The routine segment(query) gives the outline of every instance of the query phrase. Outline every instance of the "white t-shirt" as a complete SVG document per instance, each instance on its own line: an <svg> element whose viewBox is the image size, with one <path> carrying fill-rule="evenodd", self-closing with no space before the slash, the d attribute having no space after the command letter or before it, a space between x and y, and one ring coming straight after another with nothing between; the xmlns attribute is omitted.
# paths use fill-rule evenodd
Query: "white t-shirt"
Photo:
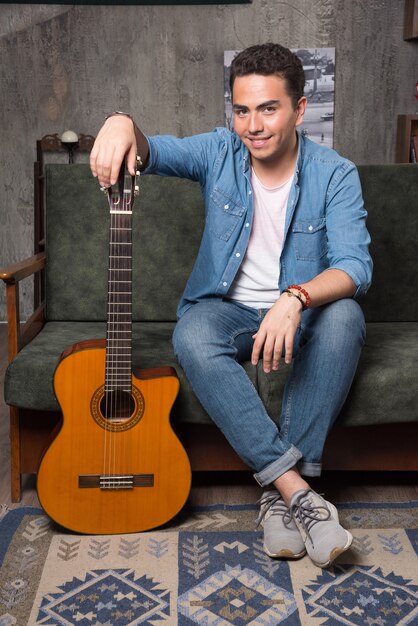
<svg viewBox="0 0 418 626"><path fill-rule="evenodd" d="M260 181L252 168L252 179L254 210L253 222L248 246L242 263L229 292L228 297L248 306L256 308L270 308L277 300L280 294L278 287L280 268L279 262L284 243L284 230L286 210L290 191L293 179L293 175L278 187L268 188Z"/></svg>

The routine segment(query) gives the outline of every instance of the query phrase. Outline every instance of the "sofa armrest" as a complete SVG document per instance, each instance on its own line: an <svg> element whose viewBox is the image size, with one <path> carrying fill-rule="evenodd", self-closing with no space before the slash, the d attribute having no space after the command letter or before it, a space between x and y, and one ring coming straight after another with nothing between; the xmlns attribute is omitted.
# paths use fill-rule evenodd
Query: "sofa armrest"
<svg viewBox="0 0 418 626"><path fill-rule="evenodd" d="M7 315L8 325L8 359L10 363L21 348L29 342L40 330L44 323L44 309L43 305L37 308L21 329L19 310L19 282L24 279L43 270L45 266L45 253L43 252L0 270L0 278L5 282L6 286Z"/></svg>
<svg viewBox="0 0 418 626"><path fill-rule="evenodd" d="M9 266L0 270L0 278L7 284L19 282L19 281L44 269L46 256L44 251L24 260Z"/></svg>

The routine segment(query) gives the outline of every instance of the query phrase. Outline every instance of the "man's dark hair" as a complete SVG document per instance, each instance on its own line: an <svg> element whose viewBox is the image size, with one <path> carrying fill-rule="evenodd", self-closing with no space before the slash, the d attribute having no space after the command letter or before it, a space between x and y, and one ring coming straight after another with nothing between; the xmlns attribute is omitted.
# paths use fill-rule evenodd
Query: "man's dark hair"
<svg viewBox="0 0 418 626"><path fill-rule="evenodd" d="M286 81L288 95L291 97L293 105L295 109L299 100L304 94L305 77L302 64L299 58L292 52L288 49L278 44L269 43L249 47L239 53L233 60L230 69L230 79L231 97L234 82L237 77L253 74L257 74L265 76L276 75L282 78Z"/></svg>

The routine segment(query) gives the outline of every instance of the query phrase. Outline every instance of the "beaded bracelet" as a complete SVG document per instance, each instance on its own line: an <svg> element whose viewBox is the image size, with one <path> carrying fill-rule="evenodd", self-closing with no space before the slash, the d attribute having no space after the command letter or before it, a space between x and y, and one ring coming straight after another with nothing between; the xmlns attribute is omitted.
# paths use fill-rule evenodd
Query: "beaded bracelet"
<svg viewBox="0 0 418 626"><path fill-rule="evenodd" d="M287 290L295 289L299 291L305 297L305 301L303 304L303 310L305 310L309 308L311 304L311 299L307 291L299 285L294 284L287 287Z"/></svg>

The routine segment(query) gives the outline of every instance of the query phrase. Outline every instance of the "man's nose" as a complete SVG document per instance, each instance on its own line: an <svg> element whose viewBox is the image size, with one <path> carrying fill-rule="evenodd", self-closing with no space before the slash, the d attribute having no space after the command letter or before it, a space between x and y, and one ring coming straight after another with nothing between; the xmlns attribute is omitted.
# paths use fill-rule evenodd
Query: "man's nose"
<svg viewBox="0 0 418 626"><path fill-rule="evenodd" d="M248 131L252 134L254 134L262 132L263 128L263 123L262 116L257 111L253 111L255 112L250 113L248 123Z"/></svg>

